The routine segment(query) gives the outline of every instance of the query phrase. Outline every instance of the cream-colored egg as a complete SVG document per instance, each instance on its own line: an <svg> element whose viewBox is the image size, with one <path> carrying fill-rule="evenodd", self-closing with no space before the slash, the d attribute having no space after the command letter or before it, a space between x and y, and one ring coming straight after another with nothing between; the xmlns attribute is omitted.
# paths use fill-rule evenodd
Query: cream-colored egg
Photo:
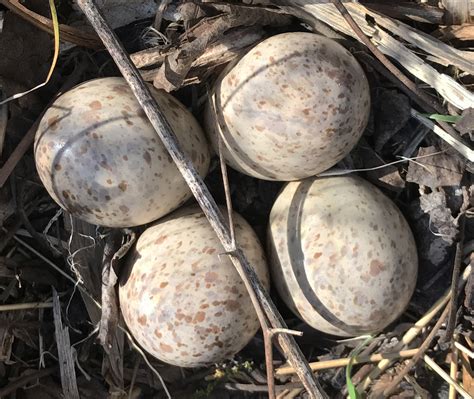
<svg viewBox="0 0 474 399"><path fill-rule="evenodd" d="M213 95L208 102L205 114L206 130L210 135L214 147L217 151L219 134L224 145L224 157L230 166L248 175L263 179L291 181L315 175L330 168L347 155L359 140L367 124L370 108L370 95L368 82L362 69L350 52L335 41L313 33L294 32L281 34L271 37L258 44L236 63L225 70L216 83Z"/></svg>
<svg viewBox="0 0 474 399"><path fill-rule="evenodd" d="M167 214L178 207L191 197L191 192L124 79L113 77L92 80L81 84L60 96L45 113L37 130L35 144L35 159L39 176L51 196L61 207L77 217L93 224L115 227L126 227L149 223ZM209 167L210 155L205 136L192 114L176 99L163 91L159 91L150 86L152 93L171 126L185 152L189 155L200 174L204 177Z"/></svg>
<svg viewBox="0 0 474 399"><path fill-rule="evenodd" d="M231 357L243 348L255 334L259 327L257 316L243 282L224 250L211 226L200 209L194 207L182 209L156 223L141 235L128 261L128 267L121 280L119 295L122 313L129 329L140 345L151 354L164 362L183 367L195 367L213 364ZM265 287L269 288L269 276L263 250L256 235L250 226L241 216L234 214L234 219L236 238Z"/></svg>
<svg viewBox="0 0 474 399"><path fill-rule="evenodd" d="M406 307L414 291L418 269L417 251L413 235L406 221L398 208L374 186L359 177L345 177L311 178L287 184L279 195L271 211L268 235L270 255L270 268L275 285L281 297L294 313L314 328L327 333L343 336L351 336L379 331L399 317Z"/></svg>

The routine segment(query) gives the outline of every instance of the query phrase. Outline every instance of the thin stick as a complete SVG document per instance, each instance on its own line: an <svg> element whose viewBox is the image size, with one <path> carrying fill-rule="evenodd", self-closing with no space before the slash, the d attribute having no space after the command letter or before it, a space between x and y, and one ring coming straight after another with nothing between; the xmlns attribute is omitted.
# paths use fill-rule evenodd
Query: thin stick
<svg viewBox="0 0 474 399"><path fill-rule="evenodd" d="M464 226L465 228L464 219L465 221L464 214L465 210L463 205L460 211L458 222L459 224L459 236L457 240L456 247L455 256L452 274L451 290L452 292L450 306L450 312L448 318L445 335L442 342L447 342L452 340L457 319L459 283L461 265L463 256L464 238ZM469 200L465 201L467 207Z"/></svg>
<svg viewBox="0 0 474 399"><path fill-rule="evenodd" d="M135 341L133 337L131 335L126 329L119 325L118 324L118 328L124 332L129 340L129 341L137 352L139 353L144 360L147 365L158 378L166 394L168 399L172 399L171 395L160 373L153 367L145 354Z"/></svg>
<svg viewBox="0 0 474 399"><path fill-rule="evenodd" d="M441 298L440 297L418 322L405 333L400 342L395 346L394 350L398 351L403 349L403 347L410 344L418 335L421 331L433 318L447 303L450 300L452 292L449 288ZM379 362L374 370L372 370L370 374L361 381L358 387L358 391L366 390L371 383L386 369L387 369L393 361L388 359L384 359ZM464 271L459 285L462 287L466 282L471 272L471 266L468 266Z"/></svg>
<svg viewBox="0 0 474 399"><path fill-rule="evenodd" d="M379 353L366 356L358 356L354 358L352 364L374 363L384 359L394 360L402 358L408 358L414 356L418 352L419 348L412 349L395 352ZM334 368L344 367L349 364L350 358L340 358L331 360L315 362L311 362L309 365L313 371L317 371ZM278 378L280 376L294 374L294 369L290 366L283 366L275 369L275 374Z"/></svg>
<svg viewBox="0 0 474 399"><path fill-rule="evenodd" d="M468 399L472 399L472 396L467 392L455 381L437 364L430 357L426 355L424 355L423 359L428 366L432 368L435 372L449 384L454 387L459 394L464 398Z"/></svg>
<svg viewBox="0 0 474 399"><path fill-rule="evenodd" d="M79 282L75 280L56 265L50 260L43 255L28 244L16 236L13 236L14 240L18 242L18 243L26 248L45 262L64 277L72 283L77 286L79 290L87 296L100 310L101 306L87 290L85 287L81 286Z"/></svg>
<svg viewBox="0 0 474 399"><path fill-rule="evenodd" d="M191 160L182 150L169 124L139 73L116 36L103 17L94 0L78 0L77 3L99 36L124 77L158 135L174 161L216 233L216 234L244 282L256 309L261 305L270 323L273 328L286 328L285 323L246 257L240 248L235 250L226 221L209 191L203 180L197 172ZM281 334L279 338L279 342L289 361L295 368L311 398L324 398L324 392L311 371L304 356L291 335Z"/></svg>
<svg viewBox="0 0 474 399"><path fill-rule="evenodd" d="M34 123L23 137L20 142L11 154L0 170L0 189L4 185L8 178L11 174L20 160L28 150L34 141L35 136L37 128L39 124L40 118Z"/></svg>
<svg viewBox="0 0 474 399"><path fill-rule="evenodd" d="M427 337L419 348L417 353L409 360L403 369L399 372L388 386L383 393L385 397L389 397L398 386L403 379L411 370L423 356L426 351L429 347L434 339L439 329L445 321L450 311L450 307L448 303L440 317Z"/></svg>
<svg viewBox="0 0 474 399"><path fill-rule="evenodd" d="M10 304L0 305L0 312L11 311L23 310L30 309L37 309L50 308L53 306L52 302L34 302L30 303L26 303Z"/></svg>
<svg viewBox="0 0 474 399"><path fill-rule="evenodd" d="M255 307L259 321L260 322L263 334L266 370L266 378L268 389L268 393L269 399L275 399L275 384L273 372L273 360L272 337L268 321L258 301L255 301L254 307ZM230 233L234 251L236 250L235 229L233 219L233 209L230 188L227 171L227 166L224 159L223 152L223 146L222 139L219 134L218 143L218 148L221 171L225 195Z"/></svg>
<svg viewBox="0 0 474 399"><path fill-rule="evenodd" d="M470 350L458 342L456 340L454 343L455 348L456 348L465 354L472 359L474 359L474 352Z"/></svg>
<svg viewBox="0 0 474 399"><path fill-rule="evenodd" d="M138 356L137 357L134 367L130 384L129 390L128 399L132 399L132 396L135 383L138 370L140 363L141 358L142 357Z"/></svg>
<svg viewBox="0 0 474 399"><path fill-rule="evenodd" d="M451 353L450 372L450 376L455 382L457 378L458 366L458 353L457 349L454 345ZM453 385L450 384L449 388L449 392L448 399L456 399L456 391ZM454 344L456 343L455 341Z"/></svg>
<svg viewBox="0 0 474 399"><path fill-rule="evenodd" d="M267 328L263 332L264 341L265 359L267 380L268 392L269 399L275 399L276 397L273 364L273 354L272 337L271 330Z"/></svg>
<svg viewBox="0 0 474 399"><path fill-rule="evenodd" d="M223 147L222 138L219 134L218 139L218 143L219 157L222 176L225 194L229 223L230 232L232 241L234 245L234 250L236 246L235 243L235 230L233 220L233 210L231 196L230 187L228 179L227 166L224 159L223 152Z"/></svg>

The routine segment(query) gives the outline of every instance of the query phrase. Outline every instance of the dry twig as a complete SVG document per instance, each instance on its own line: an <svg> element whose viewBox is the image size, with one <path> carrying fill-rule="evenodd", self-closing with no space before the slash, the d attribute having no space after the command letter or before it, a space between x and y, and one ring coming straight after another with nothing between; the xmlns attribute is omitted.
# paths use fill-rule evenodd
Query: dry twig
<svg viewBox="0 0 474 399"><path fill-rule="evenodd" d="M383 392L384 396L387 397L394 391L403 379L411 370L423 356L428 349L434 339L440 328L445 321L449 313L450 308L448 303L438 320L427 337L420 346L416 355L413 356L406 364L402 370L398 372L396 376L391 383L387 386Z"/></svg>
<svg viewBox="0 0 474 399"><path fill-rule="evenodd" d="M438 312L447 304L451 297L452 292L449 288L425 314L425 315L416 322L404 335L399 343L395 346L394 350L398 351L403 349L407 345L408 345L417 337L424 327L426 327ZM392 361L388 359L384 359L379 362L374 370L366 377L362 380L358 386L358 391L367 389L372 382L385 370L392 364ZM471 266L468 266L464 271L462 275L462 279L459 284L460 289L465 284L471 272Z"/></svg>
<svg viewBox="0 0 474 399"><path fill-rule="evenodd" d="M396 352L379 353L370 355L354 357L352 363L353 365L367 363L373 363L378 362L384 359L390 360L394 360L411 357L418 352L419 348L415 348ZM347 366L351 358L338 358L340 359L325 360L308 363L313 371L317 371ZM275 375L278 376L289 375L294 374L294 369L290 366L281 366L275 370Z"/></svg>
<svg viewBox="0 0 474 399"><path fill-rule="evenodd" d="M261 305L272 328L286 328L284 321L259 280L253 268L240 248L233 252L234 248L229 229L225 219L212 196L190 160L178 145L176 138L170 126L140 75L115 35L108 25L96 4L94 0L79 0L77 3L88 19L105 45L144 111L184 178L216 233L224 248L243 280L256 308ZM311 398L319 398L324 397L323 391L310 369L301 351L292 337L286 334L280 334L279 342L290 362L296 370Z"/></svg>
<svg viewBox="0 0 474 399"><path fill-rule="evenodd" d="M457 349L454 344L452 347L450 365L450 377L455 381L457 380L458 364L458 353ZM448 399L456 399L456 392L455 388L451 385L450 384L449 390L449 394ZM453 339L456 340L457 339L456 335ZM456 343L455 341L453 342Z"/></svg>

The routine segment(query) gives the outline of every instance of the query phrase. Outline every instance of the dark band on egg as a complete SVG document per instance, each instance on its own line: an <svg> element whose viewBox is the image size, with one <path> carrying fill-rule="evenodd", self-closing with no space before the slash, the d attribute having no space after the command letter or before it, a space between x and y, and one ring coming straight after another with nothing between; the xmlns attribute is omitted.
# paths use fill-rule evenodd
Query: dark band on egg
<svg viewBox="0 0 474 399"><path fill-rule="evenodd" d="M232 154L248 168L259 174L264 178L272 180L278 180L276 176L272 171L265 169L262 165L255 162L242 150L238 142L232 134L230 134L224 114L224 108L229 101L229 98L224 105L221 104L220 83L216 87L216 92L213 99L216 102L210 101L210 105L212 108L211 112L215 113L216 122L215 127L217 136L219 134L226 145L228 152L231 148L235 154Z"/></svg>
<svg viewBox="0 0 474 399"><path fill-rule="evenodd" d="M324 318L327 322L351 335L360 335L366 333L366 326L361 326L348 324L339 318L324 305L318 297L313 288L305 272L304 261L304 253L302 248L301 229L301 223L304 203L314 179L307 179L300 182L293 197L288 211L287 236L287 246L293 274L299 285L303 294L311 307Z"/></svg>

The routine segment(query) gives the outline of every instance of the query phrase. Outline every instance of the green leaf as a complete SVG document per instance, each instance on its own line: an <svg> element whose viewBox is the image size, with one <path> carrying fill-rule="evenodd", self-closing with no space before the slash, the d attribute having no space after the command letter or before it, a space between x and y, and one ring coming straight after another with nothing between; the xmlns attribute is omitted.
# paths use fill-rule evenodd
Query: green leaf
<svg viewBox="0 0 474 399"><path fill-rule="evenodd" d="M443 122L454 123L458 122L461 118L461 116L448 115L434 114L420 114L430 119Z"/></svg>
<svg viewBox="0 0 474 399"><path fill-rule="evenodd" d="M355 358L359 355L366 345L372 341L374 337L369 334L364 341L351 352L349 362L346 368L346 383L350 399L361 399L362 395L358 392L352 381L351 377L352 371L352 366Z"/></svg>

